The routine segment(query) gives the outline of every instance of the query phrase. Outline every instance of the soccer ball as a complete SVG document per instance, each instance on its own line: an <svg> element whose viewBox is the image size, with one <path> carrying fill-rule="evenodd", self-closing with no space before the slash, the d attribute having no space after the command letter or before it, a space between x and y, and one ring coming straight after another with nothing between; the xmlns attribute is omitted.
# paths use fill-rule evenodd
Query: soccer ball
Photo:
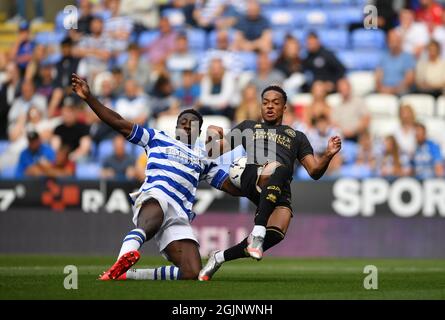
<svg viewBox="0 0 445 320"><path fill-rule="evenodd" d="M240 157L236 159L235 159L230 166L229 173L230 180L236 187L240 189L241 187L241 176L246 166L247 162L247 157Z"/></svg>

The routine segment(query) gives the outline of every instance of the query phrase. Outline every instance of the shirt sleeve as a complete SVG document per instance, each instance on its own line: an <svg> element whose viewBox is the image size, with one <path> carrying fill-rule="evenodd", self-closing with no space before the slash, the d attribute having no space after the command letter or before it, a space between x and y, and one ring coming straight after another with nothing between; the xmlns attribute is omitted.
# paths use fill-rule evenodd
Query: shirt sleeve
<svg viewBox="0 0 445 320"><path fill-rule="evenodd" d="M228 177L228 173L219 166L214 162L210 162L205 165L205 167L203 172L201 175L200 180L204 180L208 182L211 186L217 189L221 189L223 183Z"/></svg>
<svg viewBox="0 0 445 320"><path fill-rule="evenodd" d="M152 129L146 129L134 123L132 131L129 136L126 137L127 140L132 143L140 146L145 147L150 143L153 138L156 132Z"/></svg>
<svg viewBox="0 0 445 320"><path fill-rule="evenodd" d="M314 153L313 149L307 137L304 133L297 131L296 131L299 143L297 150L298 154L297 159L301 162L305 156L311 154L313 155Z"/></svg>
<svg viewBox="0 0 445 320"><path fill-rule="evenodd" d="M440 149L438 145L432 142L430 148L434 164L440 163L442 162L442 158Z"/></svg>

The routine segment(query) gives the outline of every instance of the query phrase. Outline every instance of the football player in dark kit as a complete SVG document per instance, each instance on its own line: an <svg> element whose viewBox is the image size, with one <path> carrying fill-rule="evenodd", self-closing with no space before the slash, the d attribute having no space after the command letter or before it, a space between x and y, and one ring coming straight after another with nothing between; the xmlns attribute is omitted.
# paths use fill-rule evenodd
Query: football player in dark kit
<svg viewBox="0 0 445 320"><path fill-rule="evenodd" d="M210 126L208 130L208 145L219 147L220 152L224 153L242 143L247 155L247 163L239 181L232 180L233 184L240 188L244 196L250 199L258 207L255 218L255 225L250 235L238 244L226 250L213 253L199 275L199 280L204 281L209 280L224 262L246 257L250 257L260 260L264 251L276 245L284 238L292 216L290 183L292 179L296 160L297 159L315 181L321 178L327 169L331 160L341 150L341 139L337 136L331 137L324 154L316 158L313 153L313 149L304 133L297 131L286 125L282 125L283 115L286 109L287 95L281 87L273 85L264 89L261 95L262 105L261 110L263 121L259 122L247 120L232 129L230 133L224 137L222 128Z"/></svg>

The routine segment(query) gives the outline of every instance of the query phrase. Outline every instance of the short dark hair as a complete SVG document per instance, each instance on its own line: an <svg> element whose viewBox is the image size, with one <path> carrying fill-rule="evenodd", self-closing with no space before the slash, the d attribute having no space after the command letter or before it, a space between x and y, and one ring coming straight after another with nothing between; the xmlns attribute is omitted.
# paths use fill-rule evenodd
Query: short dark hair
<svg viewBox="0 0 445 320"><path fill-rule="evenodd" d="M287 102L287 95L286 93L280 86L276 85L270 85L263 90L261 94L261 98L263 99L265 93L269 91L274 91L278 92L282 95L285 105Z"/></svg>
<svg viewBox="0 0 445 320"><path fill-rule="evenodd" d="M184 110L178 115L177 120L177 125L178 123L180 118L185 114L189 113L194 115L198 118L200 131L203 123L203 118L202 116L197 110L193 109L189 108L191 109L186 109Z"/></svg>

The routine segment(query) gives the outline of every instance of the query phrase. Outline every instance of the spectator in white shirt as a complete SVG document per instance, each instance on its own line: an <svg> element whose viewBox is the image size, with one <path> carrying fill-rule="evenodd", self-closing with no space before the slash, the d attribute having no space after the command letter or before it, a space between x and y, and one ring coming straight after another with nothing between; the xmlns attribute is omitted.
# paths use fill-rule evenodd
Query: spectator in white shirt
<svg viewBox="0 0 445 320"><path fill-rule="evenodd" d="M233 109L231 105L233 97L236 96L236 87L233 75L226 71L224 67L222 59L215 59L210 62L208 73L201 81L201 90L199 102L200 106L200 112L204 115L223 115L233 120Z"/></svg>
<svg viewBox="0 0 445 320"><path fill-rule="evenodd" d="M115 111L121 115L125 119L133 122L140 125L145 125L147 121L150 114L150 110L147 97L143 92L143 91L136 81L132 79L128 79L125 84L124 95L117 99L115 109Z"/></svg>
<svg viewBox="0 0 445 320"><path fill-rule="evenodd" d="M421 93L430 94L436 97L441 95L445 87L445 60L441 56L440 49L440 45L437 41L433 40L429 44L427 48L428 54L427 58L419 60L416 67L416 82L417 90Z"/></svg>
<svg viewBox="0 0 445 320"><path fill-rule="evenodd" d="M403 51L411 54L417 57L419 57L422 52L424 48L428 43L430 39L429 31L425 23L421 22L415 22L414 13L408 9L404 9L400 11L399 17L400 21L400 26L395 29L401 34L402 38L402 45Z"/></svg>
<svg viewBox="0 0 445 320"><path fill-rule="evenodd" d="M407 105L402 105L399 109L399 120L400 122L398 127L395 131L394 136L397 142L400 147L401 151L411 156L414 154L416 147L416 138L415 134L416 130L415 128L416 118L414 111L411 106Z"/></svg>

